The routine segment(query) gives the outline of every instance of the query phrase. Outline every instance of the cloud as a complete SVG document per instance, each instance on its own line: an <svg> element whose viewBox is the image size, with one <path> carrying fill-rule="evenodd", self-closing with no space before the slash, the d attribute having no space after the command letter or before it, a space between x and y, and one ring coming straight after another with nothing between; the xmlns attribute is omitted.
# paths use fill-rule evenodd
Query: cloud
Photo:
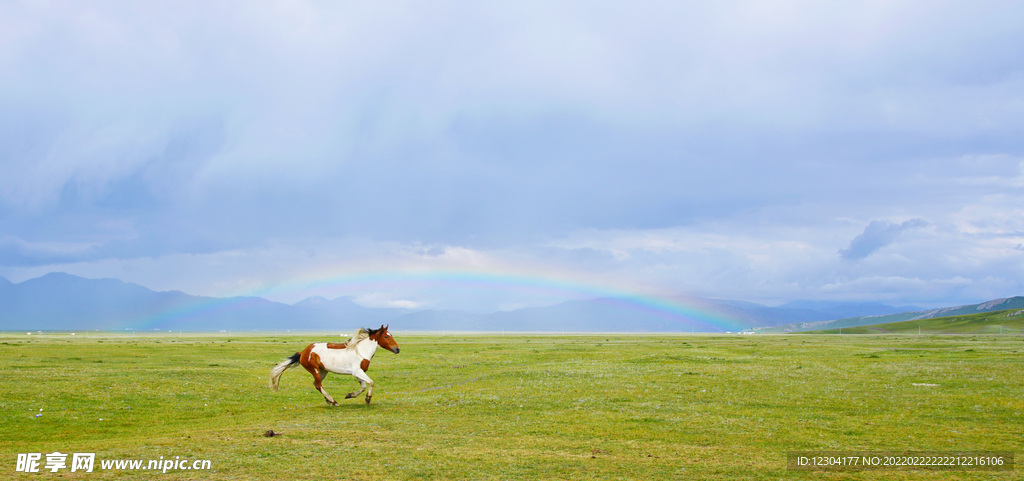
<svg viewBox="0 0 1024 481"><path fill-rule="evenodd" d="M865 228L863 233L854 238L848 247L839 251L840 256L847 260L860 260L893 242L900 233L908 229L927 226L928 223L920 219L912 219L899 224L894 224L882 221L873 221Z"/></svg>
<svg viewBox="0 0 1024 481"><path fill-rule="evenodd" d="M0 241L0 266L11 267L26 267L85 262L97 259L95 246L65 243L29 243L12 236L4 236Z"/></svg>
<svg viewBox="0 0 1024 481"><path fill-rule="evenodd" d="M1010 295L1019 283L981 283L987 268L997 280L1014 279L1005 254L1020 242L1024 107L1024 34L1015 20L1024 14L1020 3L853 3L840 7L781 2L649 3L641 5L526 2L514 6L436 2L317 3L231 1L190 5L177 2L56 6L35 2L0 4L0 233L0 273L16 278L55 269L134 279L146 285L205 294L258 290L325 262L358 262L362 255L390 268L442 269L455 265L486 268L527 263L661 291L694 290L712 296L757 299L823 295L822 285L841 286L827 295L870 296L870 286L857 278L972 279L979 295ZM439 291L388 293L389 298L451 306L474 296ZM494 297L473 305L537 305L538 299ZM936 232L910 234L926 218ZM890 224L892 216L916 220Z"/></svg>
<svg viewBox="0 0 1024 481"><path fill-rule="evenodd" d="M377 308L421 309L428 306L423 302L401 299L390 299L387 293L374 292L354 297L352 301L364 307Z"/></svg>

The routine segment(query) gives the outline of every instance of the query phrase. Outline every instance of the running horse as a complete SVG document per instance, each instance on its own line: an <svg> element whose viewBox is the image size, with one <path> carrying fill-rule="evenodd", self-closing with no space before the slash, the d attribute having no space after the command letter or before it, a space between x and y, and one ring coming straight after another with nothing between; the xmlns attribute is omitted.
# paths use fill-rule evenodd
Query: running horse
<svg viewBox="0 0 1024 481"><path fill-rule="evenodd" d="M322 382L328 373L345 374L353 375L360 382L361 390L347 394L345 399L354 398L366 391L365 401L368 406L371 401L374 382L366 373L372 358L379 346L398 354L401 349L388 331L388 326L382 326L378 329L361 328L355 336L345 343L314 343L309 345L302 351L296 353L275 366L270 372L269 387L277 392L280 378L285 371L300 364L313 375L315 388L323 395L327 403L336 406L340 404L323 388Z"/></svg>

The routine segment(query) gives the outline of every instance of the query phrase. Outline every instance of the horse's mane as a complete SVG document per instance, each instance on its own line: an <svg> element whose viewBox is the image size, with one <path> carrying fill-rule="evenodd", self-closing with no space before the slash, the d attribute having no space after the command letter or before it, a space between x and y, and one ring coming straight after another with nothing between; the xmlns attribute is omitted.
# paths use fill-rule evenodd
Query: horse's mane
<svg viewBox="0 0 1024 481"><path fill-rule="evenodd" d="M371 334L368 330L364 328L360 328L357 332L355 336L350 339L346 342L346 349L350 349L354 348L357 343L368 338Z"/></svg>
<svg viewBox="0 0 1024 481"><path fill-rule="evenodd" d="M357 331L355 336L351 338L346 342L345 347L347 349L353 349L359 342L368 338L372 336L377 333L381 329L361 328Z"/></svg>

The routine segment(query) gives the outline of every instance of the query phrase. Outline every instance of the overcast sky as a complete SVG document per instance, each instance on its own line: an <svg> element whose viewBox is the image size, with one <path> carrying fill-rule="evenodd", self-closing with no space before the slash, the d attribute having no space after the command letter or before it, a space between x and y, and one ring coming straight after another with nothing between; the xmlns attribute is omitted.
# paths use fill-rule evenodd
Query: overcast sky
<svg viewBox="0 0 1024 481"><path fill-rule="evenodd" d="M493 310L547 304L601 290L738 299L773 304L800 299L945 306L1024 294L1024 6L1019 2L526 2L288 1L276 2L0 2L0 274L15 283L53 271L135 282L154 289L217 296L255 294L290 303L312 294L353 296L364 305ZM487 288L443 279L444 272L490 275Z"/></svg>

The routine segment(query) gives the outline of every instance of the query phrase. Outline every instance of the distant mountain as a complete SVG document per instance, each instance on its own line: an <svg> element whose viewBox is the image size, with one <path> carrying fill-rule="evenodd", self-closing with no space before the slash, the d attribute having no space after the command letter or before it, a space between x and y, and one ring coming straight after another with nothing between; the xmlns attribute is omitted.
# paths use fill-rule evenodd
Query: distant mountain
<svg viewBox="0 0 1024 481"><path fill-rule="evenodd" d="M712 320L692 320L664 310L648 308L623 299L609 298L569 301L549 306L483 314L446 310L414 310L387 308L369 308L357 305L351 297L341 297L331 300L321 297L311 297L289 306L257 297L216 298L190 295L177 291L156 292L141 286L114 279L87 279L63 273L52 273L16 284L0 277L0 330L32 330L127 329L208 331L281 330L350 332L358 327L390 324L393 330L416 331L530 331L553 332L718 332L787 325L808 325L807 329L821 329L824 322L852 313L860 319L870 315L898 316L892 320L903 320L923 313L892 314L902 309L881 304L796 301L775 308L743 301L681 297L675 300L681 305L692 306ZM873 319L869 323L889 321Z"/></svg>
<svg viewBox="0 0 1024 481"><path fill-rule="evenodd" d="M63 273L52 273L18 284L0 283L0 330L61 330L94 329L106 330L123 329L216 331L221 330L277 329L333 330L341 328L348 330L348 326L339 326L329 317L315 310L299 308L254 297L215 298L189 295L178 291L155 292L144 287L114 279L87 279Z"/></svg>
<svg viewBox="0 0 1024 481"><path fill-rule="evenodd" d="M1015 297L997 299L978 304L954 307L936 309L925 311L920 315L912 318L909 320L926 319L940 317L974 314L980 312L1011 309L1017 309L1024 308L1024 296L1017 296Z"/></svg>
<svg viewBox="0 0 1024 481"><path fill-rule="evenodd" d="M863 302L859 303L818 301L794 301L779 306L780 308L795 309L807 309L816 311L832 319L838 319L862 316L876 316L901 313L911 311L919 311L923 309L916 306L907 306L895 307L879 303Z"/></svg>
<svg viewBox="0 0 1024 481"><path fill-rule="evenodd" d="M736 319L744 328L753 327L768 327L797 322L815 322L832 320L845 317L887 314L903 312L920 308L912 307L895 307L878 303L805 301L793 301L777 307L771 307L749 302L729 300L694 298L677 298L682 304L703 306L706 310L730 319Z"/></svg>
<svg viewBox="0 0 1024 481"><path fill-rule="evenodd" d="M927 310L920 309L907 312L881 315L873 315L859 316L833 320L791 323L757 331L767 333L778 333L833 329L899 322L951 316L968 315L991 311L1024 308L1024 296L1015 296L1017 297L995 299L983 303Z"/></svg>

